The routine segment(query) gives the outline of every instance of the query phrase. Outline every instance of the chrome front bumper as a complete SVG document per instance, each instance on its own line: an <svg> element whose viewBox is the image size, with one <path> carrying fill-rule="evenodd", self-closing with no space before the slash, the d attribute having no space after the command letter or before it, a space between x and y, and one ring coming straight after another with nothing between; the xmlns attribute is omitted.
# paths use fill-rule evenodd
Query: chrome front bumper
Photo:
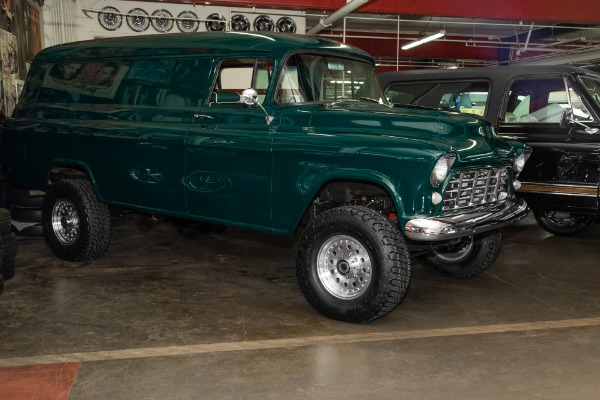
<svg viewBox="0 0 600 400"><path fill-rule="evenodd" d="M491 206L472 212L450 215L445 215L427 218L417 218L409 220L405 226L405 234L410 239L420 241L441 241L480 233L501 228L517 221L527 216L528 212L528 207L524 200L517 198L514 202Z"/></svg>

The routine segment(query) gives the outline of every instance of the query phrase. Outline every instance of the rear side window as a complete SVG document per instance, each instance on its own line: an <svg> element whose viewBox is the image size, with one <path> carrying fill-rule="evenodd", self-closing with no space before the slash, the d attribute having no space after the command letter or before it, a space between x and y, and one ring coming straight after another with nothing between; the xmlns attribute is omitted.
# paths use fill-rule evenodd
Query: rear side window
<svg viewBox="0 0 600 400"><path fill-rule="evenodd" d="M565 78L559 77L554 78L522 78L513 82L510 88L507 106L504 116L504 122L509 123L527 124L538 123L559 124L563 109L572 107L574 119L581 121L591 121L591 116L578 95Z"/></svg>
<svg viewBox="0 0 600 400"><path fill-rule="evenodd" d="M38 73L37 85L39 93L37 97L37 102L88 104L140 105L163 107L196 107L201 99L206 97L206 73L209 69L210 61L202 59L185 59L153 60L146 60L119 62L68 62L42 65L38 69L44 73ZM31 96L36 95L32 89Z"/></svg>
<svg viewBox="0 0 600 400"><path fill-rule="evenodd" d="M481 81L412 83L400 83L391 85L386 91L386 96L389 101L399 106L415 106L433 108L441 110L480 115L481 116L485 115L490 91L490 82L481 80Z"/></svg>

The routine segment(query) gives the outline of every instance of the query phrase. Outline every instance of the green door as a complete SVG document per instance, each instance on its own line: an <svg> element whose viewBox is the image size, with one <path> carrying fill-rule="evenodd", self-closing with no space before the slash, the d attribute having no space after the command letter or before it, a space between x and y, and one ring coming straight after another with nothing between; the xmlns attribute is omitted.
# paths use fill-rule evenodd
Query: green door
<svg viewBox="0 0 600 400"><path fill-rule="evenodd" d="M239 225L245 225L265 230L271 230L272 127L276 124L267 125L265 112L259 107L249 107L240 103L236 94L247 88L253 87L258 91L260 102L267 90L272 70L272 62L258 59L230 59L221 61L217 82L213 91L212 100L198 109L189 131L186 143L186 169L183 183L185 187L188 212L191 216L209 219L215 221L234 221Z"/></svg>

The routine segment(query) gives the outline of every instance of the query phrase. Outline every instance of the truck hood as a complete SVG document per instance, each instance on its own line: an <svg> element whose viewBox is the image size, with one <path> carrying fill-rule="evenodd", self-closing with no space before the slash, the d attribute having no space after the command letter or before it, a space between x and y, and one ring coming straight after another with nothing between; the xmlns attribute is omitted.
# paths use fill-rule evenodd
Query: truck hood
<svg viewBox="0 0 600 400"><path fill-rule="evenodd" d="M422 148L443 152L453 151L457 153L461 161L468 162L486 159L492 157L516 157L515 149L510 142L496 136L491 125L479 117L472 115L443 112L432 110L419 110L395 108L387 108L383 106L351 103L341 103L332 105L319 105L313 110L310 122L310 127L313 132L356 135L375 135L408 140L412 142L420 142Z"/></svg>

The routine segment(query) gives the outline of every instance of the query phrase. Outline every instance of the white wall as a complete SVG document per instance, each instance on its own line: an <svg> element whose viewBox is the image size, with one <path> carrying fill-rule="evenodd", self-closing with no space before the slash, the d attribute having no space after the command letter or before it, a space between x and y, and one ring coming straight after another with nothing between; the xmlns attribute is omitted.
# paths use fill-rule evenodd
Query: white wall
<svg viewBox="0 0 600 400"><path fill-rule="evenodd" d="M126 14L135 8L144 10L147 14L151 15L158 10L167 10L173 17L173 27L168 33L182 32L178 27L176 18L185 11L194 13L200 21L197 32L206 31L205 20L210 14L219 13L226 18L226 30L231 30L230 22L233 15L240 14L245 15L251 24L250 31L254 31L252 25L256 17L263 15L269 15L275 24L281 17L291 17L297 25L296 33L304 33L306 29L304 13L286 10L262 10L253 8L227 7L193 4L175 4L163 2L145 2L114 0L95 1L85 0L47 0L43 15L44 25L44 47L65 42L110 37L149 34L161 34L150 24L144 32L136 32L129 27ZM112 7L124 15L117 15L114 22L121 22L113 25L114 30L107 30L99 22L99 16L105 7Z"/></svg>

